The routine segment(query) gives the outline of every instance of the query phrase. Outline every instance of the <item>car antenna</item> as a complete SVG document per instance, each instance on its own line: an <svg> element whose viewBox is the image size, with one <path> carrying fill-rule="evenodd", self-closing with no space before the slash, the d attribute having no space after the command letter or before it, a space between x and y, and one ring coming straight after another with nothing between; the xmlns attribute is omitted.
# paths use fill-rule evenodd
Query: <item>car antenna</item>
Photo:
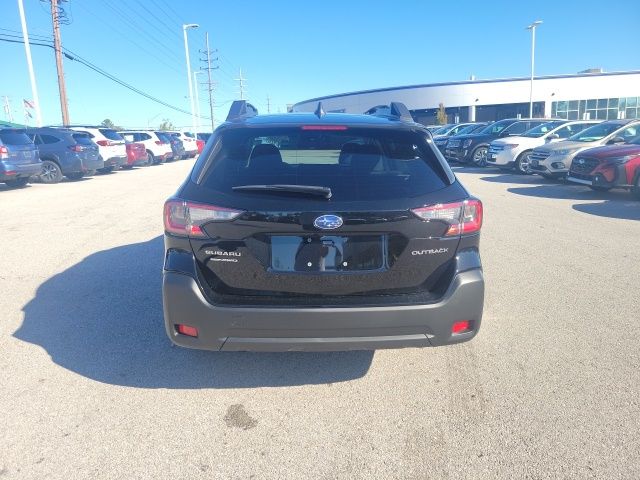
<svg viewBox="0 0 640 480"><path fill-rule="evenodd" d="M325 117L326 113L323 107L322 102L319 102L314 114L319 118Z"/></svg>

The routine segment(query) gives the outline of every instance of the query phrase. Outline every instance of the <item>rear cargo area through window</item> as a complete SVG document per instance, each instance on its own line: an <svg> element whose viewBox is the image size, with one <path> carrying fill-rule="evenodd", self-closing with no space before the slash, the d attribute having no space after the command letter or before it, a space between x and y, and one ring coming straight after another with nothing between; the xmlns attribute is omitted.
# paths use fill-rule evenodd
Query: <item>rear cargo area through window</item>
<svg viewBox="0 0 640 480"><path fill-rule="evenodd" d="M226 194L245 195L234 191L234 187L253 185L295 185L327 187L331 189L333 199L343 201L374 200L417 197L443 188L450 183L438 160L427 144L425 134L414 131L402 131L381 129L347 128L343 130L305 130L303 126L282 128L265 128L231 129L222 133L219 147L214 150L215 157L209 164L209 169L202 177L202 186ZM251 195L270 195L263 192Z"/></svg>

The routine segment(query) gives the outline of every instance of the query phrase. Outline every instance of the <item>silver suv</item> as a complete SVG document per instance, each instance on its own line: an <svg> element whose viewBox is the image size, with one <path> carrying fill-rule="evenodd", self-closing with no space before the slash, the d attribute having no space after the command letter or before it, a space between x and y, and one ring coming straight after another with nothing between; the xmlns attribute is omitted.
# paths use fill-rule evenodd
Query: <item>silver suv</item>
<svg viewBox="0 0 640 480"><path fill-rule="evenodd" d="M579 152L589 148L606 145L625 143L640 134L640 120L611 120L590 127L570 137L565 141L561 141L551 145L546 145L535 148L529 157L531 172L550 178L565 178L573 159Z"/></svg>

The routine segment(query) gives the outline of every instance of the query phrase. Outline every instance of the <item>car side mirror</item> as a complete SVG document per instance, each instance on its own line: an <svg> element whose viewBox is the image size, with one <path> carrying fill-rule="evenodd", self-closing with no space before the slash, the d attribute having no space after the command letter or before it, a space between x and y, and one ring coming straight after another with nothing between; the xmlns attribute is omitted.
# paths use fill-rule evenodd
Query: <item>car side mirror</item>
<svg viewBox="0 0 640 480"><path fill-rule="evenodd" d="M607 142L608 145L618 144L623 143L625 143L625 139L621 137L617 136Z"/></svg>

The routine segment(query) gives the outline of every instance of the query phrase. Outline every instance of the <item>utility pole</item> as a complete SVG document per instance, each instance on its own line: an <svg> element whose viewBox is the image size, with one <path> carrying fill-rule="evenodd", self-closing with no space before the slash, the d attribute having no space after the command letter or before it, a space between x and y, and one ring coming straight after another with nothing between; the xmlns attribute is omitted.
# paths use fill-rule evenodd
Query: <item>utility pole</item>
<svg viewBox="0 0 640 480"><path fill-rule="evenodd" d="M202 52L206 54L206 58L202 59L201 57L200 61L206 63L206 67L200 67L207 71L207 81L206 83L208 92L210 112L211 130L212 132L215 128L214 105L214 97L213 93L215 84L212 79L212 70L218 69L219 67L212 67L212 61L216 61L219 59L217 57L213 59L211 57L211 50L209 44L209 37L208 32L205 33L206 43L206 51Z"/></svg>
<svg viewBox="0 0 640 480"><path fill-rule="evenodd" d="M23 0L18 0L18 4L21 23L27 63L30 80L33 99L35 108L37 125L38 127L42 127L42 118L35 75L33 67L28 33L25 14L24 11ZM9 110L8 114L10 118L10 121L14 121L11 113ZM5 105L8 106L8 100L5 96Z"/></svg>
<svg viewBox="0 0 640 480"><path fill-rule="evenodd" d="M10 102L9 97L5 95L4 98L4 104L3 108L6 116L9 121L9 122L13 122L13 116L11 110Z"/></svg>
<svg viewBox="0 0 640 480"><path fill-rule="evenodd" d="M245 84L246 78L244 78L243 79L241 67L239 70L239 78L235 79L235 80L239 82L239 90L240 100L244 100L244 94L246 85Z"/></svg>
<svg viewBox="0 0 640 480"><path fill-rule="evenodd" d="M270 97L271 96L267 95L267 113L270 113Z"/></svg>
<svg viewBox="0 0 640 480"><path fill-rule="evenodd" d="M62 116L62 122L65 126L70 124L65 81L64 75L60 33L60 24L58 1L60 0L50 0L51 4L51 11L53 27L54 41L54 45L59 91ZM38 105L37 99L35 99Z"/></svg>

